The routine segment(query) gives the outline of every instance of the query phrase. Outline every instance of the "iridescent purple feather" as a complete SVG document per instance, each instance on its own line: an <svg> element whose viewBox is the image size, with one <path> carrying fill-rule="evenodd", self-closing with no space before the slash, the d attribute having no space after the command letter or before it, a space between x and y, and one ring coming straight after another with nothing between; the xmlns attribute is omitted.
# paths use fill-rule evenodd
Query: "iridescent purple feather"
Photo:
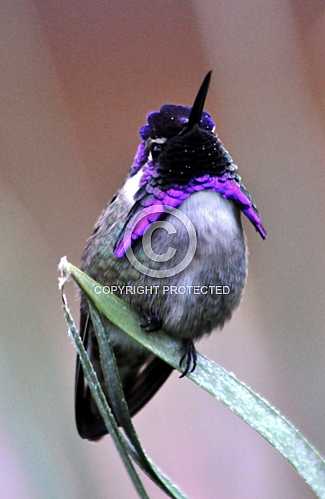
<svg viewBox="0 0 325 499"><path fill-rule="evenodd" d="M192 108L186 106L167 104L161 107L160 111L154 111L148 114L147 119L147 124L140 128L140 136L142 140L137 149L131 168L130 176L134 176L139 170L148 160L148 152L146 148L146 140L149 138L155 138L162 137L169 138L177 135L187 122ZM203 111L200 123L200 127L211 132L214 128L215 124L209 113Z"/></svg>
<svg viewBox="0 0 325 499"><path fill-rule="evenodd" d="M193 193L206 190L215 192L236 203L245 216L249 219L263 239L266 237L266 231L262 224L261 218L249 194L241 183L240 178L235 172L236 169L228 152L223 148L226 168L220 175L213 175L207 174L195 177L185 184L162 188L157 182L158 171L154 164L148 160L149 153L146 147L146 141L150 138L169 138L177 136L187 122L191 111L191 107L168 105L161 106L160 111L150 113L147 118L147 124L140 129L140 134L142 141L138 147L130 172L130 176L134 175L143 167L144 172L141 178L139 189L135 196L135 202L128 215L127 219L114 247L114 255L121 259L134 242L141 237L152 223L162 218L166 212L166 208L177 208ZM209 113L203 112L199 127L210 132L214 129L215 124Z"/></svg>
<svg viewBox="0 0 325 499"><path fill-rule="evenodd" d="M249 219L263 239L266 237L266 231L262 223L261 218L252 201L248 195L243 191L240 183L226 173L219 177L211 176L207 175L193 179L188 185L182 186L176 186L164 191L148 182L148 170L144 174L146 178L142 188L142 194L136 203L135 209L128 219L120 236L116 244L114 252L116 257L122 258L133 242L143 236L145 232L152 223L162 218L165 212L165 207L174 208L178 208L191 194L205 190L209 191L213 191L220 194L226 199L230 200L236 203L245 216ZM136 219L132 216L136 213ZM150 172L150 164L148 168Z"/></svg>

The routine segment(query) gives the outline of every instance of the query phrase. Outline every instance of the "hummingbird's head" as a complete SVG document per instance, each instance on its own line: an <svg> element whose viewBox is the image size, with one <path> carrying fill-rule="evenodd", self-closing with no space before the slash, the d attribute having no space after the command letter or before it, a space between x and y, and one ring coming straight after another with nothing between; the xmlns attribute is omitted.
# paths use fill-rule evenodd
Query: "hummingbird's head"
<svg viewBox="0 0 325 499"><path fill-rule="evenodd" d="M131 169L132 176L148 161L156 171L160 184L165 185L188 182L193 177L206 174L219 175L232 163L232 159L214 131L215 125L211 116L203 109L209 86L211 75L211 70L204 79L197 94L192 107L166 104L159 111L150 113L147 119L148 123L139 130L142 141L138 148L134 163Z"/></svg>

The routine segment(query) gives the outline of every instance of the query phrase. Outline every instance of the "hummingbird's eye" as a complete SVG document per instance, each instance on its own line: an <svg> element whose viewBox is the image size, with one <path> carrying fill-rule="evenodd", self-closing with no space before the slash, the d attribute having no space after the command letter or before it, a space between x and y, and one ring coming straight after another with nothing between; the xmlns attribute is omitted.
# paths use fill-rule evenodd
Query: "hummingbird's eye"
<svg viewBox="0 0 325 499"><path fill-rule="evenodd" d="M153 142L150 148L150 151L153 161L156 161L158 158L162 150L162 144L154 142Z"/></svg>

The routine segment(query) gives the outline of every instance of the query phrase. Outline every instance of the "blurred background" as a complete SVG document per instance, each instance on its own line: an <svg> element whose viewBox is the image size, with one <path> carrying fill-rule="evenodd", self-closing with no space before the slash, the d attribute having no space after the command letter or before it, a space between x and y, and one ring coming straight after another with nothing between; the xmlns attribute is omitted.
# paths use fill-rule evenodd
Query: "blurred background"
<svg viewBox="0 0 325 499"><path fill-rule="evenodd" d="M320 0L185 1L47 0L2 0L0 23L0 124L1 256L0 443L0 489L7 499L76 499L135 499L135 493L109 437L96 444L79 439L74 425L73 402L75 356L63 320L57 286L57 264L62 254L78 265L81 251L101 208L121 184L132 161L146 113L167 102L190 104L206 70L214 70L207 108L216 120L219 134L233 156L262 213L270 237L264 243L245 220L250 251L250 271L245 297L238 312L224 330L201 342L198 349L233 372L279 408L325 454L324 333L325 307L324 275L325 261L325 141L325 3ZM279 454L232 413L189 382L174 375L134 420L144 445L157 463L194 499L313 498L311 492ZM160 499L164 495L145 479L151 497ZM77 316L77 293L70 287L70 301Z"/></svg>

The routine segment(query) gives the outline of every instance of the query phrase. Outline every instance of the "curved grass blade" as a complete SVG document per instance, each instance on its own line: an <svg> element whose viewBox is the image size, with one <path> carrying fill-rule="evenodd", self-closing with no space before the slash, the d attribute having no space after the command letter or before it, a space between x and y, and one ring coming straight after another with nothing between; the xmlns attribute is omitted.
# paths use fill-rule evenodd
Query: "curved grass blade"
<svg viewBox="0 0 325 499"><path fill-rule="evenodd" d="M99 411L105 423L105 424L113 439L121 458L138 494L141 499L149 499L149 498L129 456L128 449L126 448L115 420L99 382L90 360L69 309L66 300L62 286L62 300L65 319L68 326L68 331L79 357L93 397L96 402Z"/></svg>
<svg viewBox="0 0 325 499"><path fill-rule="evenodd" d="M295 427L292 423L283 416L264 399L230 373L215 363L198 354L197 366L194 372L186 376L229 408L268 441L289 462L315 493L318 498L325 499L325 460L319 453ZM136 313L123 301L114 295L104 293L102 286L77 268L65 260L63 265L67 272L71 274L74 279L94 304L97 310L146 348L178 370L181 350L178 342L166 336L163 332L152 335L146 335L139 326L139 319Z"/></svg>
<svg viewBox="0 0 325 499"><path fill-rule="evenodd" d="M130 416L128 406L124 394L115 356L109 336L103 326L102 322L98 313L89 300L89 309L96 336L98 342L102 368L105 384L114 413L119 423L123 428L134 450L137 454L138 462L150 478L169 496L176 499L184 499L185 497L171 481L158 470L149 459L141 445Z"/></svg>

